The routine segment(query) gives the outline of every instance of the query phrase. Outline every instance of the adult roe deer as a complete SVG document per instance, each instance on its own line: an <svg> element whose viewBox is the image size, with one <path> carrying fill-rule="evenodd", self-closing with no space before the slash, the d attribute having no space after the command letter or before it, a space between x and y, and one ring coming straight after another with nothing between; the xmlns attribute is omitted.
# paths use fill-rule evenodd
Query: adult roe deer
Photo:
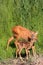
<svg viewBox="0 0 43 65"><path fill-rule="evenodd" d="M15 40L16 43L20 38L30 41L32 38L32 34L36 33L32 31L25 28L21 26L16 26L12 28L12 30L13 36L10 38L9 38L7 46L7 49L9 45L12 40L14 40L14 38L16 38L16 42Z"/></svg>

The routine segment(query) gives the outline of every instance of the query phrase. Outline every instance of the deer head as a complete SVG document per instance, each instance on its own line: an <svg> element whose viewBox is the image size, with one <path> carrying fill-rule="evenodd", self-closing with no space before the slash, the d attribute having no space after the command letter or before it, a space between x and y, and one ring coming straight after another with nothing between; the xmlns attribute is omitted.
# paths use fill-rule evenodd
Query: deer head
<svg viewBox="0 0 43 65"><path fill-rule="evenodd" d="M38 32L34 32L36 33L32 34L32 40L38 41L37 40Z"/></svg>

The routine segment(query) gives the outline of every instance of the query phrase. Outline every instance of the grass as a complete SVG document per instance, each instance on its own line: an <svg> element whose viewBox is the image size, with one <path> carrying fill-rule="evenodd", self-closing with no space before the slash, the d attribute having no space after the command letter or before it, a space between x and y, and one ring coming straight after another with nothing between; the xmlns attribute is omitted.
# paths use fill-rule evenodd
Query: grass
<svg viewBox="0 0 43 65"><path fill-rule="evenodd" d="M15 45L13 48L11 44L11 46L9 46L8 50L6 50L7 42L7 41L12 35L12 31L11 30L13 26L20 25L27 28L28 29L32 30L33 31L38 31L38 42L35 43L36 51L37 53L42 54L43 54L43 1L41 0L42 1L38 0L40 1L36 0L37 1L33 0L24 0L26 1L22 0L18 0L20 1L14 0L0 0L0 60L6 59L9 58L15 58L15 54L16 50ZM25 54L24 49L22 53L24 54L24 52ZM12 43L13 45L13 42Z"/></svg>

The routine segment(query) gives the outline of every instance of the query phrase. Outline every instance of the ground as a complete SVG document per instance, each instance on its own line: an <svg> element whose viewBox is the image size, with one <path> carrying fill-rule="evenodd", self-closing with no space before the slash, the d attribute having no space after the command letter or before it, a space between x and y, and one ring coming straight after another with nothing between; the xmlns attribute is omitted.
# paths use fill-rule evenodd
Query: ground
<svg viewBox="0 0 43 65"><path fill-rule="evenodd" d="M40 55L35 57L31 56L32 57L27 60L29 61L26 61L25 57L23 63L19 58L15 59L7 59L3 61L0 61L0 65L43 65L43 56Z"/></svg>

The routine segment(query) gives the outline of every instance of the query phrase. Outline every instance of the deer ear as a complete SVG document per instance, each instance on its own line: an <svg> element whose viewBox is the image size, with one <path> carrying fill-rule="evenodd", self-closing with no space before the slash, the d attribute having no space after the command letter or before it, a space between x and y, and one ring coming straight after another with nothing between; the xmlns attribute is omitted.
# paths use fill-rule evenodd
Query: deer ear
<svg viewBox="0 0 43 65"><path fill-rule="evenodd" d="M35 34L37 35L38 34L38 30Z"/></svg>

